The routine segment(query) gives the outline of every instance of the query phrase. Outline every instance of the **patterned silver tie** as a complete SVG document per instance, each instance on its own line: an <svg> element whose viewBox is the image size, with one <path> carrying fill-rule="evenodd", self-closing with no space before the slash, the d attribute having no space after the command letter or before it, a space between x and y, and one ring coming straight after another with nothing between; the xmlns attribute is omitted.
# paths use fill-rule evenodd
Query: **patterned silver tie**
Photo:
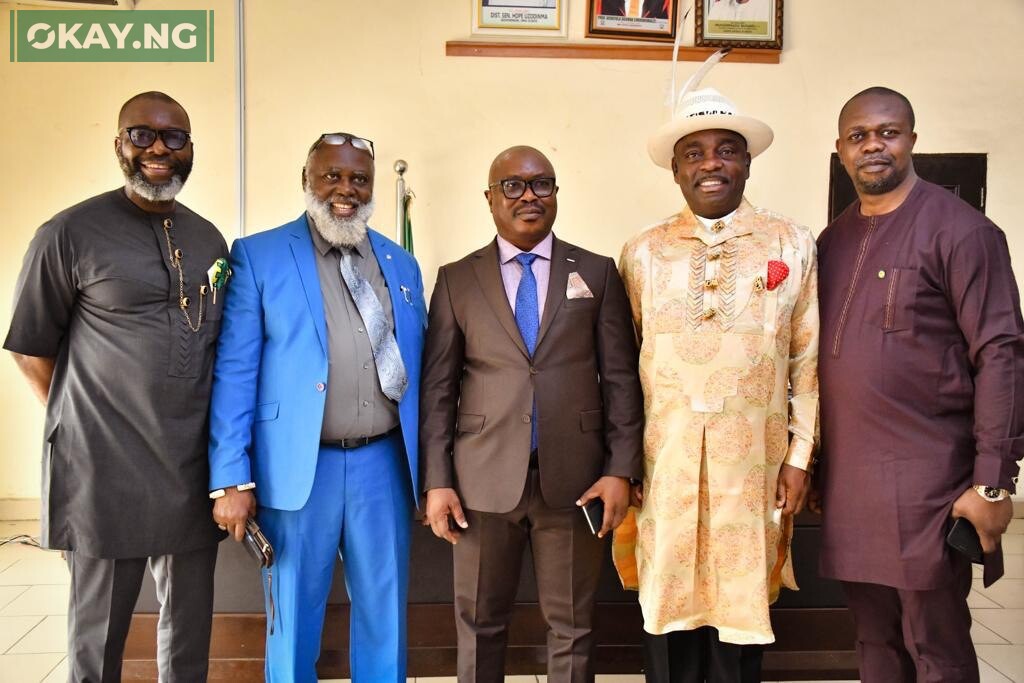
<svg viewBox="0 0 1024 683"><path fill-rule="evenodd" d="M351 250L342 250L340 262L340 271L363 321L368 335L382 391L390 399L396 402L400 401L408 385L407 374L399 350L392 326L373 288L355 267Z"/></svg>

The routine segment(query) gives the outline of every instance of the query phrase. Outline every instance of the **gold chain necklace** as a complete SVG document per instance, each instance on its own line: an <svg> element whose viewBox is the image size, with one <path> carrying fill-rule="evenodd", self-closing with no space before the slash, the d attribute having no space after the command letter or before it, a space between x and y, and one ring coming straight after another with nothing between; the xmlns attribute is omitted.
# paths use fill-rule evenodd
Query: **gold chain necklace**
<svg viewBox="0 0 1024 683"><path fill-rule="evenodd" d="M202 284L199 288L199 308L197 321L194 325L188 310L191 301L185 294L184 276L182 267L183 251L174 247L170 234L170 230L173 225L172 219L165 218L162 225L165 235L169 260L177 271L179 283L179 308L183 313L189 329L196 334L201 328L203 321L204 300L209 288Z"/></svg>

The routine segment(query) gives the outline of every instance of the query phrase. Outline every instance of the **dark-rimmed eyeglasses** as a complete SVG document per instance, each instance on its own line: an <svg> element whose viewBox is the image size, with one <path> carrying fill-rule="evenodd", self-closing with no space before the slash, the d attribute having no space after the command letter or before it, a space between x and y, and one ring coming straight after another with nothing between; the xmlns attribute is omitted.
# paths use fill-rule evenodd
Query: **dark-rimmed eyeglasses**
<svg viewBox="0 0 1024 683"><path fill-rule="evenodd" d="M311 155L321 144L338 145L342 145L349 143L356 148L368 152L371 157L375 159L375 155L373 142L368 139L359 137L348 133L339 132L335 133L325 133L320 136L316 142L311 146L307 156Z"/></svg>
<svg viewBox="0 0 1024 683"><path fill-rule="evenodd" d="M553 177L538 177L530 180L526 180L518 178L507 178L488 185L488 189L496 186L500 186L504 196L509 199L518 199L524 195L528 186L537 198L545 198L551 196L554 192L556 188L556 179Z"/></svg>
<svg viewBox="0 0 1024 683"><path fill-rule="evenodd" d="M133 126L122 129L127 133L129 141L137 148L146 149L153 145L158 137L163 141L164 146L171 150L175 151L183 149L190 140L190 132L181 129L171 128L158 130L147 126Z"/></svg>

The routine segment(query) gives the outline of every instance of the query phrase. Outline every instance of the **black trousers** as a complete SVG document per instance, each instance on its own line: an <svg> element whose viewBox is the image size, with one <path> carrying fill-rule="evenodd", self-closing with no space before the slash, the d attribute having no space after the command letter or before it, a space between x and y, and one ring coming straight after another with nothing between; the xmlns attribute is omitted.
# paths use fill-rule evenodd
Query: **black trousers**
<svg viewBox="0 0 1024 683"><path fill-rule="evenodd" d="M764 645L740 645L720 641L717 629L706 626L692 630L671 632L660 636L644 633L645 664L646 682L653 683L760 683Z"/></svg>

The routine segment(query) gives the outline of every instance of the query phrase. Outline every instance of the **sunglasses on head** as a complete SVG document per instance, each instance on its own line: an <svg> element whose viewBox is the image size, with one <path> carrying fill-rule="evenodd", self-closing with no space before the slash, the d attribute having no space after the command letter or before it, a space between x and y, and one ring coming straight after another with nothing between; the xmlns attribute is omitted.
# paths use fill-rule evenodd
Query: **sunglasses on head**
<svg viewBox="0 0 1024 683"><path fill-rule="evenodd" d="M167 148L174 151L183 149L190 140L190 133L184 130L172 128L158 130L145 126L134 126L123 129L128 134L128 138L135 147L146 149L154 144L158 136Z"/></svg>
<svg viewBox="0 0 1024 683"><path fill-rule="evenodd" d="M372 141L347 133L323 133L311 147L307 156L313 153L321 144L338 145L343 145L349 142L355 148L368 152L371 157L375 159L374 146Z"/></svg>

